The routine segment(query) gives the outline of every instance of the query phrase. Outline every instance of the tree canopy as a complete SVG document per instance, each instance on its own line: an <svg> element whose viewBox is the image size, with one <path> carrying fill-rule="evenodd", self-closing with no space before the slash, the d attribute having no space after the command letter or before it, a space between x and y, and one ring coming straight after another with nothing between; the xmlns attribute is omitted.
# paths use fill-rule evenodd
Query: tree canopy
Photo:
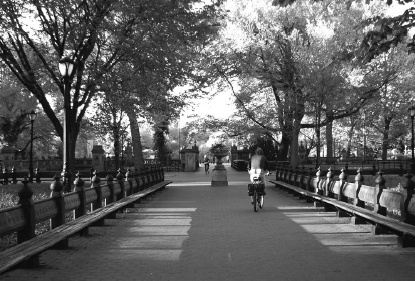
<svg viewBox="0 0 415 281"><path fill-rule="evenodd" d="M217 3L213 2L207 6L191 0L179 1L152 0L130 1L100 0L96 1L62 0L53 1L43 0L24 1L6 0L0 3L0 57L17 78L31 93L38 101L43 110L53 124L58 135L63 137L62 108L65 85L58 72L57 62L64 56L69 56L74 62L74 71L71 78L70 90L71 96L66 111L67 122L71 124L68 128L70 157L73 164L75 147L81 124L91 105L112 71L121 71L120 64L128 75L122 78L123 82L131 85L127 90L133 100L145 102L152 85L158 88L163 84L168 90L185 80L185 68L189 65L185 57L189 54L196 54L195 48L209 39L216 29L212 21L215 17ZM135 106L131 99L128 104ZM53 104L48 97L53 97Z"/></svg>

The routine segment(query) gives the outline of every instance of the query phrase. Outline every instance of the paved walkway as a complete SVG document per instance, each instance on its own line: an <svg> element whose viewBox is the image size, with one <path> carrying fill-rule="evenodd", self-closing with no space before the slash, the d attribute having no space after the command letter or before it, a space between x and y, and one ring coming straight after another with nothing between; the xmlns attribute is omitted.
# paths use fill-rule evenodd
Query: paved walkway
<svg viewBox="0 0 415 281"><path fill-rule="evenodd" d="M268 186L264 208L255 214L246 192L248 173L237 172L228 166L228 187L210 187L210 176L201 171L194 173L167 173L166 178L175 181L167 188L115 220L108 220L106 227L93 227L89 237L74 237L69 240L70 250L49 250L41 255L42 267L35 269L18 269L1 275L0 280L26 281L31 280L147 280L333 280L415 280L415 249L397 249L395 236L374 236L370 234L368 225L360 226L349 225L349 218L336 218L334 213L328 213L273 187Z"/></svg>

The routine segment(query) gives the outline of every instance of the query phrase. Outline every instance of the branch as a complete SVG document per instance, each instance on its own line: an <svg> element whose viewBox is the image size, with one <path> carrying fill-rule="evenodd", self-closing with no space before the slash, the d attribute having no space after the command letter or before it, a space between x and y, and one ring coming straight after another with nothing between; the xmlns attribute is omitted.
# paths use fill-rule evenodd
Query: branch
<svg viewBox="0 0 415 281"><path fill-rule="evenodd" d="M246 107L244 103L236 93L231 82L229 80L227 76L222 72L217 64L214 64L214 65L218 72L226 81L229 84L232 91L232 93L242 107L247 117L252 120L255 124L259 125L260 127L270 131L275 131L274 129L267 126L261 122L256 119Z"/></svg>

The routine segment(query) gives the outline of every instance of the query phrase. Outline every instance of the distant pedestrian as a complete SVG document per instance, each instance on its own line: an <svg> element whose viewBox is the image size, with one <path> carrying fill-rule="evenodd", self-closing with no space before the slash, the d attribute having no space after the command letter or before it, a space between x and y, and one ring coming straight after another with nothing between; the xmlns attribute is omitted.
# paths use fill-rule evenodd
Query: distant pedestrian
<svg viewBox="0 0 415 281"><path fill-rule="evenodd" d="M205 173L208 174L209 172L209 161L210 161L208 157L207 158L207 154L206 156L205 154L203 162L205 167Z"/></svg>
<svg viewBox="0 0 415 281"><path fill-rule="evenodd" d="M92 183L92 179L94 176L95 170L93 165L90 170L90 180Z"/></svg>

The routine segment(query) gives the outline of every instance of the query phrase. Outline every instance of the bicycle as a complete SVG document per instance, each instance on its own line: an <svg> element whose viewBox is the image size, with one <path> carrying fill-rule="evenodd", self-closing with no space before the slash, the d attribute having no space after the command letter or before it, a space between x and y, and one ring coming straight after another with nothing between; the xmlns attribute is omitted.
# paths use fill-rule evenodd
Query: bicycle
<svg viewBox="0 0 415 281"><path fill-rule="evenodd" d="M248 194L251 198L251 203L252 203L254 207L254 211L256 212L258 211L258 207L262 209L263 208L265 191L265 184L260 180L259 175L257 175L253 177L253 183L249 184L248 187Z"/></svg>

